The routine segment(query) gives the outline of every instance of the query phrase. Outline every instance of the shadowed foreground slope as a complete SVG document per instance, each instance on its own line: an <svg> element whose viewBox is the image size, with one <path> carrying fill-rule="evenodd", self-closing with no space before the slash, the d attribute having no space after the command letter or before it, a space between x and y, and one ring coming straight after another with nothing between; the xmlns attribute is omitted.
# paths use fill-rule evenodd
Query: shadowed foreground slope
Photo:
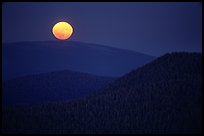
<svg viewBox="0 0 204 136"><path fill-rule="evenodd" d="M201 89L202 91L201 76L202 68L201 61L202 57L200 53L173 53L171 54L167 54L144 66L137 69L109 84L103 92L75 102L50 104L37 106L4 110L3 119L3 129L5 133L201 133Z"/></svg>

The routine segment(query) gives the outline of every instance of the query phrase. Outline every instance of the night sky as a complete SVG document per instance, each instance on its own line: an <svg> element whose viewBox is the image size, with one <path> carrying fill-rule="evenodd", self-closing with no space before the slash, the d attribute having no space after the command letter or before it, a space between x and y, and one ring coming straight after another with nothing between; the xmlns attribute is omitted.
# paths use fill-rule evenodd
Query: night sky
<svg viewBox="0 0 204 136"><path fill-rule="evenodd" d="M140 3L136 2L134 3L130 2L126 3L113 3L109 2L105 3L98 2L86 3L79 2L73 3L74 2L62 3L47 3L49 2L41 3L35 2L23 3L17 2L19 3L2 3L2 37L3 43L9 42L26 41L44 41L57 40L53 35L51 31L54 24L60 21L66 21L72 25L74 29L72 37L67 40L101 44L114 47L127 49L156 56L158 56L168 52L177 51L192 51L201 52L202 48L202 4L198 2L191 3L187 2L183 3Z"/></svg>

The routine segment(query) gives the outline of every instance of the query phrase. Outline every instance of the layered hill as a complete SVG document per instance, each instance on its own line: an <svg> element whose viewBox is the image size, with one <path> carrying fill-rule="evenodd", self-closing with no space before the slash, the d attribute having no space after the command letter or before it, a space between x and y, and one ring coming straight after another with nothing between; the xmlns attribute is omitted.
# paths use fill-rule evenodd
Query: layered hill
<svg viewBox="0 0 204 136"><path fill-rule="evenodd" d="M12 79L23 76L56 71L65 70L65 69L70 70L102 76L114 77L118 77L123 75L136 68L144 64L149 62L155 58L145 54L122 49L114 48L108 46L71 41L43 41L41 42L22 42L2 44L2 72L3 80L7 80Z"/></svg>
<svg viewBox="0 0 204 136"><path fill-rule="evenodd" d="M151 62L125 75L108 85L103 91L80 100L66 103L62 103L48 104L37 106L8 109L3 111L3 129L5 133L201 133L201 119L202 113L201 106L202 98L201 94L202 88L201 78L202 70L202 57L201 53L189 53L182 52L176 53L166 54Z"/></svg>
<svg viewBox="0 0 204 136"><path fill-rule="evenodd" d="M114 78L98 76L93 75L89 74L72 71L66 70L61 71L51 72L41 74L25 76L10 80L4 81L2 86L3 96L3 103L5 106L30 105L40 104L61 101L68 101L78 99L89 95L96 92L97 91L102 88L109 83L114 80Z"/></svg>

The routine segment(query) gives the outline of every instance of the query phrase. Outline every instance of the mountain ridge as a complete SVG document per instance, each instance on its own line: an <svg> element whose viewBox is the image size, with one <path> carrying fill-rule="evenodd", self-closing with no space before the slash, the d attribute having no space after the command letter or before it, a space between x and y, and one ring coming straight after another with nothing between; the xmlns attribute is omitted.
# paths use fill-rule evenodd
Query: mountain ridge
<svg viewBox="0 0 204 136"><path fill-rule="evenodd" d="M136 51L123 48L119 48L106 45L95 43L84 42L78 41L72 41L74 40L66 41L57 41L51 40L49 41L21 41L15 42L3 43L3 45L10 44L8 45L12 44L16 44L27 43L66 43L77 44L75 43L83 44L91 46L93 46L98 45L96 46L107 48L119 50L125 50L127 51L136 53L150 56L151 57L155 57L157 56L147 54L145 53L140 52ZM68 46L70 46L69 44Z"/></svg>
<svg viewBox="0 0 204 136"><path fill-rule="evenodd" d="M65 103L48 104L40 106L18 109L13 109L5 111L4 126L6 132L13 132L30 133L34 132L47 133L118 133L127 134L138 133L154 133L158 134L175 133L201 133L201 120L202 114L201 101L202 83L201 79L202 65L202 54L186 53L176 53L171 54L167 54L149 63L144 66L133 71L114 81L110 84L101 92L77 101ZM149 77L154 75L154 77L145 79L151 82L140 82L140 80L145 81L143 78ZM37 116L37 120L32 120L33 116ZM16 122L21 124L19 127ZM24 122L20 123L22 118ZM175 66L175 70L171 68ZM160 68L164 68L165 70L161 70ZM167 69L167 74L164 73ZM33 122L30 125L29 122Z"/></svg>
<svg viewBox="0 0 204 136"><path fill-rule="evenodd" d="M89 44L77 42L68 42L61 41L57 42L20 42L12 44L7 45L3 45L2 52L2 68L3 80L7 80L22 76L48 72L64 70L64 69L88 73L100 76L118 77L128 72L132 69L142 65L154 59L154 57L139 53L131 51L97 45L95 44Z"/></svg>
<svg viewBox="0 0 204 136"><path fill-rule="evenodd" d="M99 89L104 87L107 84L113 81L116 78L107 77L103 77L74 71L64 70L63 71L59 71L51 72L40 74L32 75L21 77L15 79L4 81L2 85L3 98L3 102L4 106L31 105L46 103L60 101L69 101L85 97L86 96L91 94Z"/></svg>

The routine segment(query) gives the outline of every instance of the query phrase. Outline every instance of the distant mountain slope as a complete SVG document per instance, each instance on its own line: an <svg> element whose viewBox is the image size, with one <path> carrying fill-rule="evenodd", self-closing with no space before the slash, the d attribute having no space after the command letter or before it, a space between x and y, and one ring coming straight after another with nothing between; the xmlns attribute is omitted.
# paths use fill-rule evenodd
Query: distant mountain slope
<svg viewBox="0 0 204 136"><path fill-rule="evenodd" d="M64 69L82 72L102 76L114 77L118 77L123 75L136 68L154 59L154 57L140 53L135 52L127 50L115 48L110 47L101 45L70 41L47 41L43 42L22 42L3 44L2 47L2 68L3 80L11 79L22 76L48 72L64 70Z"/></svg>
<svg viewBox="0 0 204 136"><path fill-rule="evenodd" d="M202 87L201 79L202 67L202 55L199 53L171 53L158 58L150 63L131 72L109 84L104 91L100 93L75 102L50 104L30 107L4 110L3 117L3 131L9 133L201 133L201 129L202 114L201 105L202 99L201 95Z"/></svg>
<svg viewBox="0 0 204 136"><path fill-rule="evenodd" d="M40 104L50 102L62 101L67 100L65 101L76 99L89 95L97 90L102 88L113 80L114 78L105 77L101 77L93 75L77 72L65 70L63 71L59 71L27 76L3 82L2 91L3 89L3 99L4 105L11 105L9 106L21 105Z"/></svg>

